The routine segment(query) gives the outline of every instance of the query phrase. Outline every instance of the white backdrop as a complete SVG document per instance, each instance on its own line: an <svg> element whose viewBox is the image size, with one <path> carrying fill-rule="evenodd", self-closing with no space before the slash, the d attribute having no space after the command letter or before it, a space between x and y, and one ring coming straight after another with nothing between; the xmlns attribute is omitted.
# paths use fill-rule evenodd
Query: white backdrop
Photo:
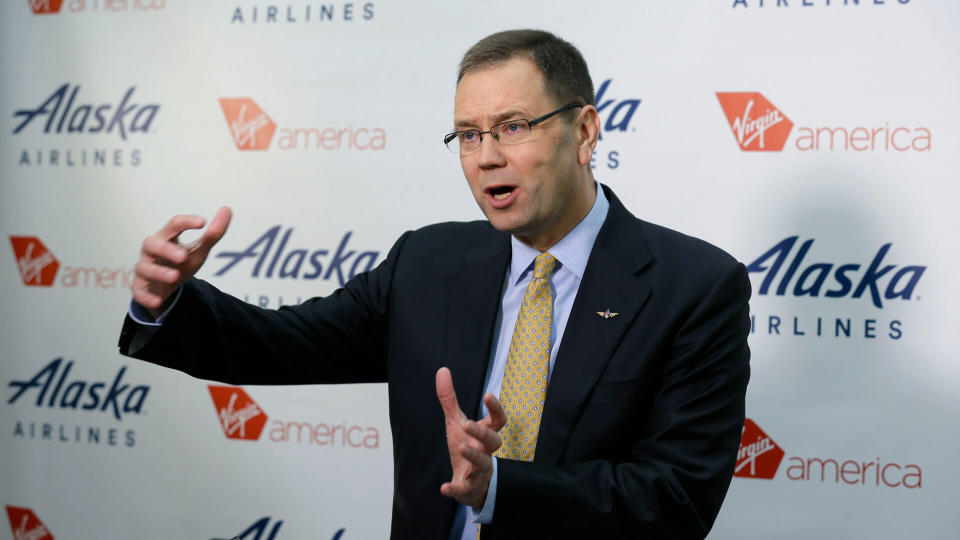
<svg viewBox="0 0 960 540"><path fill-rule="evenodd" d="M130 294L125 284L143 239L177 212L211 216L221 204L233 207L235 220L199 275L236 296L271 307L332 292L349 273L377 263L400 233L437 221L481 219L454 157L440 143L451 124L456 64L467 47L486 34L507 28L540 26L578 45L592 69L605 128L594 170L637 216L715 242L752 268L752 368L741 467L710 538L949 538L960 526L955 507L960 412L956 301L958 166L960 3L934 0L747 0L556 2L545 1L195 2L155 0L15 1L0 6L0 149L0 231L10 242L0 266L3 403L0 407L0 493L12 530L65 539L140 538L386 538L389 529L392 465L385 385L250 387L231 405L216 403L206 382L118 355L115 343ZM244 420L265 425L254 441L227 437ZM240 413L223 428L220 409Z"/></svg>

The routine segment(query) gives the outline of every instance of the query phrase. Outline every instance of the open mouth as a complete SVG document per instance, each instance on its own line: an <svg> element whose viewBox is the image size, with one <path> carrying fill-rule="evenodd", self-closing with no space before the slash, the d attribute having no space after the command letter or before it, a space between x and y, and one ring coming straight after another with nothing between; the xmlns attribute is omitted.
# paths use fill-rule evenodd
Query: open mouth
<svg viewBox="0 0 960 540"><path fill-rule="evenodd" d="M513 186L509 186L506 185L502 186L498 186L490 188L487 191L494 199L499 200L504 200L508 198L513 192L516 188Z"/></svg>

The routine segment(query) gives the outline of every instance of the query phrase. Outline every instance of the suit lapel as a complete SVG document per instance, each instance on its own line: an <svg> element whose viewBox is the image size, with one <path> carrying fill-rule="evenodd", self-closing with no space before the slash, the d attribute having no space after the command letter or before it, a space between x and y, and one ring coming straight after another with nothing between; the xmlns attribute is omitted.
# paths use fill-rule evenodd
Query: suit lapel
<svg viewBox="0 0 960 540"><path fill-rule="evenodd" d="M497 232L492 238L479 244L465 254L463 264L452 272L445 282L447 304L446 309L446 331L443 363L450 368L460 407L469 418L476 418L487 368L491 354L492 338L502 294L504 280L511 253L509 235Z"/></svg>
<svg viewBox="0 0 960 540"><path fill-rule="evenodd" d="M609 189L604 188L611 207L592 250L563 335L549 384L538 437L536 461L548 464L558 463L583 405L626 332L642 308L651 290L636 274L653 260L640 232L640 222L627 211ZM596 313L608 310L618 315L606 318Z"/></svg>

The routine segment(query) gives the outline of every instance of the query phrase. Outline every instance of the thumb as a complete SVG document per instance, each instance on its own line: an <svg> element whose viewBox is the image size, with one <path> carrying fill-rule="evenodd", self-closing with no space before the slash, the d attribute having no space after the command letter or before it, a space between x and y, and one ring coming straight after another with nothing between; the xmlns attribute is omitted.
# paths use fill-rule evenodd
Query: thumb
<svg viewBox="0 0 960 540"><path fill-rule="evenodd" d="M445 417L449 420L454 419L459 419L462 414L460 410L452 380L452 376L448 368L442 367L437 371L436 378L436 388L438 399L444 412Z"/></svg>
<svg viewBox="0 0 960 540"><path fill-rule="evenodd" d="M198 242L197 248L202 250L206 254L225 234L232 217L232 210L228 207L224 206L219 209L207 228L203 233Z"/></svg>
<svg viewBox="0 0 960 540"><path fill-rule="evenodd" d="M507 414L498 399L493 395L489 393L484 396L484 401L489 413L486 419L489 425L489 428L498 431L503 428L507 420Z"/></svg>

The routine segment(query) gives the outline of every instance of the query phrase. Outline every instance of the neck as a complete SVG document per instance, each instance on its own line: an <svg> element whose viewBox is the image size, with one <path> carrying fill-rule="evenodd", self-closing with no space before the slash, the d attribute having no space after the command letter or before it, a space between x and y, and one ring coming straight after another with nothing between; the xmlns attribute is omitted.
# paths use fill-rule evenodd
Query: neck
<svg viewBox="0 0 960 540"><path fill-rule="evenodd" d="M572 200L566 211L557 217L541 234L533 235L515 234L514 236L521 242L541 252L545 252L561 240L581 222L589 213L595 203L597 185L592 177L588 177L584 182L580 183L577 192L573 195Z"/></svg>

